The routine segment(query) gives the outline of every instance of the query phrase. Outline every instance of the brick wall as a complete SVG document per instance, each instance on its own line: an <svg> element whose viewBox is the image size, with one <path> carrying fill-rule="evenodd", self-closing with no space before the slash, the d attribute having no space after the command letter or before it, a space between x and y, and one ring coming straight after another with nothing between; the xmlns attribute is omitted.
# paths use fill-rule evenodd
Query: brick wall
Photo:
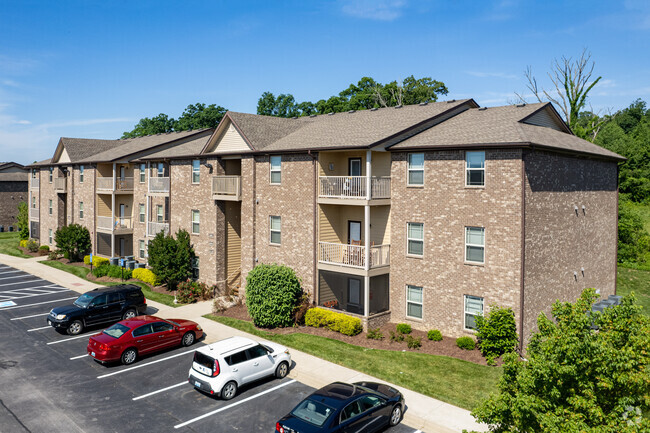
<svg viewBox="0 0 650 433"><path fill-rule="evenodd" d="M54 167L52 183L49 182L49 170L46 166L40 169L40 205L40 243L43 245L49 245L53 250L55 246L54 239L54 234L59 227L59 216L62 210L59 204L57 194L54 189L55 182L54 179L58 176L63 176L59 167ZM52 244L49 243L49 230L52 229ZM49 200L52 200L52 214L49 213Z"/></svg>
<svg viewBox="0 0 650 433"><path fill-rule="evenodd" d="M536 319L540 312L549 313L554 300L575 301L585 287L597 288L605 298L614 292L616 281L617 239L617 163L565 156L543 152L530 152L525 154L525 224L524 325L525 335L536 328Z"/></svg>
<svg viewBox="0 0 650 433"><path fill-rule="evenodd" d="M140 184L140 174L139 165L136 165L133 175L134 179L133 200L133 251L137 261L143 262L145 259L139 257L139 241L141 240L145 241L145 252L147 241L151 239L146 237L147 224L147 200L149 200L147 196L148 190L149 174L145 169L145 182ZM140 203L145 205L145 221L140 223L139 207ZM153 209L149 209L150 215Z"/></svg>
<svg viewBox="0 0 650 433"><path fill-rule="evenodd" d="M17 224L18 206L19 202L28 202L29 198L28 189L28 182L1 181L0 184L0 225L4 226L4 231L8 231L8 226L12 226L14 231L18 230Z"/></svg>
<svg viewBox="0 0 650 433"><path fill-rule="evenodd" d="M79 166L75 166L68 178L68 200L69 206L68 219L69 223L75 223L85 226L89 231L93 247L93 252L96 252L95 245L96 242L95 233L95 168L88 165L84 165L84 181L80 183L80 173ZM83 202L84 209L83 218L80 218L79 212L80 208L78 203Z"/></svg>
<svg viewBox="0 0 650 433"><path fill-rule="evenodd" d="M522 203L521 150L486 150L485 188L465 188L464 151L434 151L425 153L424 188L406 187L407 153L392 154L391 207L390 300L391 322L409 322L414 328L424 330L436 328L446 335L455 337L470 332L464 330L464 295L483 296L486 313L491 303L512 307L518 318L521 265ZM471 265L464 262L466 226L485 227L485 265ZM407 257L406 244L407 222L424 222L424 253L422 258ZM406 318L406 284L423 287L423 319L415 320Z"/></svg>

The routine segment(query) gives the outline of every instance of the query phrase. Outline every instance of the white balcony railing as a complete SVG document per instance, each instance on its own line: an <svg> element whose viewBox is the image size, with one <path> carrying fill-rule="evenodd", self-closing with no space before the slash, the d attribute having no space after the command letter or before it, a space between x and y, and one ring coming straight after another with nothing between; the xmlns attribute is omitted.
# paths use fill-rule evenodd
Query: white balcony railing
<svg viewBox="0 0 650 433"><path fill-rule="evenodd" d="M134 186L134 181L133 177L126 177L122 178L118 177L117 179L116 177L116 191L132 191Z"/></svg>
<svg viewBox="0 0 650 433"><path fill-rule="evenodd" d="M227 175L225 176L214 176L212 179L212 194L217 199L239 201L241 196L241 176L236 175Z"/></svg>
<svg viewBox="0 0 650 433"><path fill-rule="evenodd" d="M32 177L31 179L30 177L30 185L32 189L38 189L40 184L40 180L41 179Z"/></svg>
<svg viewBox="0 0 650 433"><path fill-rule="evenodd" d="M108 230L112 230L113 226L113 218L109 216L97 216L97 228L99 229Z"/></svg>
<svg viewBox="0 0 650 433"><path fill-rule="evenodd" d="M97 177L96 182L96 188L99 190L106 190L113 191L113 178L111 177Z"/></svg>
<svg viewBox="0 0 650 433"><path fill-rule="evenodd" d="M149 187L148 189L149 193L169 193L170 189L170 177L149 177Z"/></svg>
<svg viewBox="0 0 650 433"><path fill-rule="evenodd" d="M319 196L325 198L360 199L367 199L367 176L321 176L319 179ZM390 177L371 177L371 199L390 198Z"/></svg>
<svg viewBox="0 0 650 433"><path fill-rule="evenodd" d="M37 220L39 219L39 208L30 208L30 213L29 211L30 219Z"/></svg>
<svg viewBox="0 0 650 433"><path fill-rule="evenodd" d="M147 236L154 236L158 233L162 231L165 235L169 234L169 223L163 222L151 222L151 221L147 223Z"/></svg>
<svg viewBox="0 0 650 433"><path fill-rule="evenodd" d="M318 258L319 262L345 266L359 268L365 268L365 257L366 247L362 246L324 242L319 242L319 254ZM378 246L371 246L370 255L370 268L380 267L389 265L390 245L380 245Z"/></svg>
<svg viewBox="0 0 650 433"><path fill-rule="evenodd" d="M54 187L55 191L60 192L66 192L67 180L67 178L63 177L58 177L54 179Z"/></svg>

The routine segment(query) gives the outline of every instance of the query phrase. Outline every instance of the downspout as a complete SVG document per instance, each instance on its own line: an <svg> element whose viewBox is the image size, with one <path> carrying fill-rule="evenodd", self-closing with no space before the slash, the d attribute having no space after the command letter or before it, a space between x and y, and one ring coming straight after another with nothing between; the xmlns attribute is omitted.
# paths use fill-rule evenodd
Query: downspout
<svg viewBox="0 0 650 433"><path fill-rule="evenodd" d="M253 197L253 202L252 204L253 208L252 223L253 227L252 234L252 269L256 266L257 257L256 256L256 206L257 201L256 192L256 160L255 155L252 155L252 169Z"/></svg>
<svg viewBox="0 0 650 433"><path fill-rule="evenodd" d="M369 315L370 287L370 279L369 275L370 263L370 207L369 203L372 196L371 191L372 159L371 150L366 150L366 203L364 207L364 241L365 247L364 251L365 259L364 270L365 268L364 283L364 315L367 321Z"/></svg>
<svg viewBox="0 0 650 433"><path fill-rule="evenodd" d="M525 274L525 225L526 211L525 213L526 197L525 191L526 187L525 166L525 150L522 149L521 180L522 185L521 194L521 259L520 282L520 309L519 338L519 351L521 356L523 357L524 334L524 300L525 280L524 282Z"/></svg>
<svg viewBox="0 0 650 433"><path fill-rule="evenodd" d="M308 155L312 157L313 175L314 178L313 183L313 246L314 244L313 253L313 280L312 284L313 290L313 302L317 302L317 293L318 291L318 299L320 295L317 285L318 281L317 258L317 249L319 248L318 239L318 210L317 206L318 184L318 179L317 172L318 164L316 163L318 156L311 154L311 150L308 150Z"/></svg>

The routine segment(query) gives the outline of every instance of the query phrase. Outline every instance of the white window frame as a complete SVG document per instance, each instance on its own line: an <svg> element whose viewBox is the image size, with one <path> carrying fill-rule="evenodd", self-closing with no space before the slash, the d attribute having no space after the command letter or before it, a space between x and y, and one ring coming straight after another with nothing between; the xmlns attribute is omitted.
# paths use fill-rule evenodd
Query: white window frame
<svg viewBox="0 0 650 433"><path fill-rule="evenodd" d="M142 164L139 164L139 172L140 170L139 177L139 182L141 183L145 183L146 181L146 166L144 163L140 163Z"/></svg>
<svg viewBox="0 0 650 433"><path fill-rule="evenodd" d="M192 210L191 213L192 229L191 233L194 234L200 234L200 211L198 210Z"/></svg>
<svg viewBox="0 0 650 433"><path fill-rule="evenodd" d="M482 297L470 295L464 295L463 298L464 304L463 325L463 329L467 331L476 331L476 329L467 327L467 315L473 316L475 317L479 315L483 315L485 310L484 298ZM472 311L468 311L467 305L470 298L472 298L475 300L480 300L481 304L481 312L479 313Z"/></svg>
<svg viewBox="0 0 650 433"><path fill-rule="evenodd" d="M53 203L52 199L49 199L48 213L49 215L53 215Z"/></svg>
<svg viewBox="0 0 650 433"><path fill-rule="evenodd" d="M35 209L36 209L36 197L34 196L32 196L32 208Z"/></svg>
<svg viewBox="0 0 650 433"><path fill-rule="evenodd" d="M81 201L79 203L79 219L83 219L84 217L84 203L85 202Z"/></svg>
<svg viewBox="0 0 650 433"><path fill-rule="evenodd" d="M270 184L277 185L281 184L282 170L281 171L282 163L282 156L280 155L273 155L275 156L270 156L269 162L270 170ZM275 173L279 174L279 181L275 182L273 180L273 174ZM276 164L275 169L274 166L274 161L278 161L279 159L279 164Z"/></svg>
<svg viewBox="0 0 650 433"><path fill-rule="evenodd" d="M48 182L51 183L53 182L53 169L54 169L53 167L49 167L49 173Z"/></svg>
<svg viewBox="0 0 650 433"><path fill-rule="evenodd" d="M139 240L139 258L144 259L146 256L146 248L145 241L143 240Z"/></svg>
<svg viewBox="0 0 650 433"><path fill-rule="evenodd" d="M156 205L156 220L159 224L160 223L164 222L164 212L163 205Z"/></svg>
<svg viewBox="0 0 650 433"><path fill-rule="evenodd" d="M409 153L407 157L407 186L424 186L424 153ZM411 158L415 155L422 155L422 165L420 169L420 167L414 168L411 167ZM422 183L410 183L411 175L410 177L411 172L419 172L420 170L422 173Z"/></svg>
<svg viewBox="0 0 650 433"><path fill-rule="evenodd" d="M49 235L48 239L49 237L49 244L52 245L53 241L53 230L51 229L50 228L48 233Z"/></svg>
<svg viewBox="0 0 650 433"><path fill-rule="evenodd" d="M406 235L407 241L406 250L407 256L418 257L423 257L424 251L424 223L414 222L407 222L407 237ZM420 225L422 228L422 239L412 238L409 237L409 230L411 225ZM422 246L422 253L420 254L410 252L409 245L411 241L416 242L421 242Z"/></svg>
<svg viewBox="0 0 650 433"><path fill-rule="evenodd" d="M469 226L465 226L465 239L464 260L466 263L481 264L485 264L485 246L486 242L485 235L485 227ZM471 229L481 229L483 236L483 245L477 244L473 244L468 242L468 235ZM469 260L467 256L468 247L479 248L483 248L483 261L480 262L478 261Z"/></svg>
<svg viewBox="0 0 650 433"><path fill-rule="evenodd" d="M407 318L412 319L419 320L423 320L424 316L424 310L423 306L424 296L423 286L418 286L406 284L406 291L405 295L406 299L406 309L405 314ZM409 289L420 289L421 298L420 302L413 300L409 300ZM415 305L419 305L421 308L421 317L413 316L409 315L409 304Z"/></svg>
<svg viewBox="0 0 650 433"><path fill-rule="evenodd" d="M139 203L139 221L143 223L146 222L146 211L145 204Z"/></svg>
<svg viewBox="0 0 650 433"><path fill-rule="evenodd" d="M485 188L486 161L485 156L485 151L465 151L465 187L474 188ZM479 171L483 173L483 180L482 184L471 185L468 183L470 175L470 172L474 172ZM482 167L469 167L469 156L473 154L482 154L483 158Z"/></svg>
<svg viewBox="0 0 650 433"><path fill-rule="evenodd" d="M157 177L164 177L164 163L161 162L157 164L157 169L156 167L157 173Z"/></svg>
<svg viewBox="0 0 650 433"><path fill-rule="evenodd" d="M192 160L192 184L199 184L200 182L200 160L196 159L198 160Z"/></svg>
<svg viewBox="0 0 650 433"><path fill-rule="evenodd" d="M270 216L269 219L269 240L270 244L275 245L281 245L281 216ZM278 242L274 242L273 239L273 233L277 233L279 235L280 241ZM274 230L273 225L273 220L276 219L279 223L279 228Z"/></svg>
<svg viewBox="0 0 650 433"><path fill-rule="evenodd" d="M194 257L191 262L192 276L193 280L198 280L200 277L200 262L199 257Z"/></svg>
<svg viewBox="0 0 650 433"><path fill-rule="evenodd" d="M79 182L80 184L84 182L84 165L80 165L79 168Z"/></svg>

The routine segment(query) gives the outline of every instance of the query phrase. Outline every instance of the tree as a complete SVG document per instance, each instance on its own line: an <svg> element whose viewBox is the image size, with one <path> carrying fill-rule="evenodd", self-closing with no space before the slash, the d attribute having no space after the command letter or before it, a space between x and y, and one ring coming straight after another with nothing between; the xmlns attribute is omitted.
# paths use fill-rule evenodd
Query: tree
<svg viewBox="0 0 650 433"><path fill-rule="evenodd" d="M580 123L579 115L586 105L588 94L601 79L601 75L592 80L593 71L595 66L595 62L590 63L591 55L585 48L580 57L574 61L571 57L562 56L561 60L555 59L548 74L554 88L553 90L540 89L529 65L524 73L528 82L527 87L539 102L550 101L559 107L569 128L579 137L592 141L597 135L602 122L598 121L598 116L594 115L589 119L583 118ZM517 98L526 103L525 98L516 92Z"/></svg>
<svg viewBox="0 0 650 433"><path fill-rule="evenodd" d="M224 107L218 106L215 104L207 105L200 103L189 105L175 123L174 128L175 131L179 131L192 130L206 128L216 128L227 111Z"/></svg>
<svg viewBox="0 0 650 433"><path fill-rule="evenodd" d="M61 250L65 258L66 258L73 262L77 261L81 261L83 256L87 254L91 251L91 241L90 234L87 228L78 224L70 224L70 225L62 227L56 230L54 238L57 249Z"/></svg>
<svg viewBox="0 0 650 433"><path fill-rule="evenodd" d="M556 302L552 309L553 320L540 313L538 320L538 331L532 335L525 360L520 359L515 353L505 354L503 374L498 384L499 394L493 394L471 412L478 422L488 423L492 432L553 432L617 433L649 431L650 420L642 418L641 413L650 409L650 379L648 372L650 361L650 319L641 313L641 307L636 305L633 295L623 298L621 305L609 307L602 313L591 313L591 306L598 297L593 289L586 289L575 303Z"/></svg>
<svg viewBox="0 0 650 433"><path fill-rule="evenodd" d="M153 135L161 133L173 132L176 123L173 118L169 118L166 114L160 113L159 115L152 118L141 118L132 131L124 132L121 138L123 139L128 138L132 138L149 135Z"/></svg>
<svg viewBox="0 0 650 433"><path fill-rule="evenodd" d="M17 223L19 231L19 236L20 240L27 240L29 237L29 211L27 203L21 201L18 205L18 210Z"/></svg>
<svg viewBox="0 0 650 433"><path fill-rule="evenodd" d="M188 279L191 275L191 267L192 261L195 257L195 253L193 247L190 242L189 233L184 230L179 230L176 235L176 240L169 234L160 231L149 244L148 249L149 263L154 273L162 282L166 284L169 290L174 290L179 282Z"/></svg>
<svg viewBox="0 0 650 433"><path fill-rule="evenodd" d="M293 270L287 266L274 264L270 265L260 264L248 273L246 281L246 303L248 311L256 326L269 328L289 326L294 323L293 318L296 307L300 304L303 294L300 281Z"/></svg>
<svg viewBox="0 0 650 433"><path fill-rule="evenodd" d="M619 204L618 237L618 261L621 263L629 262L638 263L645 263L650 261L650 236L644 228L642 219L639 213L630 202L622 201Z"/></svg>

